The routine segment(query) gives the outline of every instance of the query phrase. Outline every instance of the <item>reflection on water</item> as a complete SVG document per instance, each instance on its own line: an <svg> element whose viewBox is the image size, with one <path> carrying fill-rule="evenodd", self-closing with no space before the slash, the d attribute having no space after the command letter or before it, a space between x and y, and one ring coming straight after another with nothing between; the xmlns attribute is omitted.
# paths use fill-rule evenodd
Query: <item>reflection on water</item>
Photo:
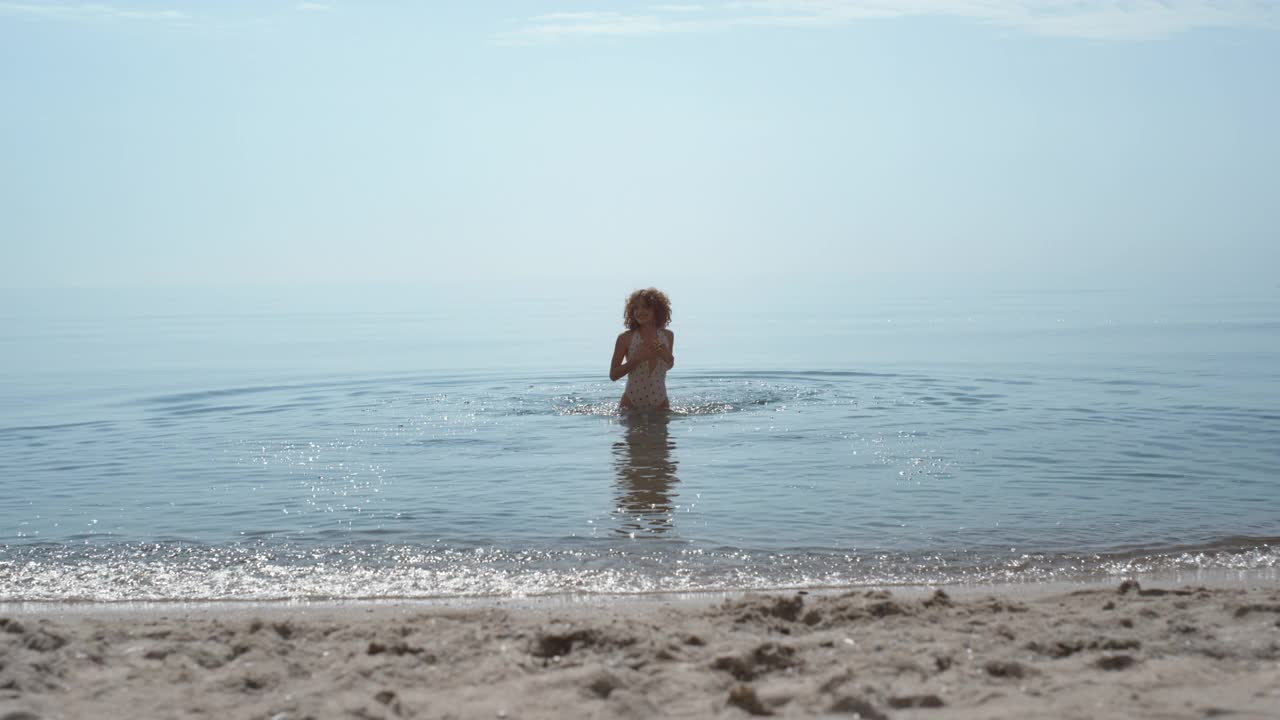
<svg viewBox="0 0 1280 720"><path fill-rule="evenodd" d="M621 416L620 423L624 429L624 440L615 443L613 448L618 496L615 513L619 521L616 532L633 537L662 535L674 528L673 488L678 479L676 475L677 463L673 458L674 441L670 439L668 428L671 417L666 413L649 414L629 414Z"/></svg>

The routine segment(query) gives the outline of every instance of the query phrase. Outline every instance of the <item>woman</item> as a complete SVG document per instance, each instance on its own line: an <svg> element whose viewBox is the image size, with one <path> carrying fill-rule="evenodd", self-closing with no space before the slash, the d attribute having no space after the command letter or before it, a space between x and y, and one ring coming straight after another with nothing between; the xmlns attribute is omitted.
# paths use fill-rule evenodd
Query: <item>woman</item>
<svg viewBox="0 0 1280 720"><path fill-rule="evenodd" d="M665 374L674 364L673 348L675 335L666 328L671 318L670 302L665 294L653 288L634 291L628 298L624 310L624 323L628 329L617 336L610 369L611 382L627 375L627 383L619 405L622 410L668 410L670 406L666 391Z"/></svg>

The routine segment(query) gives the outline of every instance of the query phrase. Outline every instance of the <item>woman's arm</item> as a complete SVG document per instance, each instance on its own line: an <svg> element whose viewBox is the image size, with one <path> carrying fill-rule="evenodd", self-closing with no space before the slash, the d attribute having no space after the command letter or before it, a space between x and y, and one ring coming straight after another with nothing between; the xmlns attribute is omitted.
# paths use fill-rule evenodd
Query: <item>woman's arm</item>
<svg viewBox="0 0 1280 720"><path fill-rule="evenodd" d="M628 362L623 363L623 359L628 353L630 342L630 331L620 333L617 339L609 373L611 381L615 381L631 372L637 366L653 357L653 353L643 347L637 357L627 358Z"/></svg>
<svg viewBox="0 0 1280 720"><path fill-rule="evenodd" d="M665 348L660 348L659 351L660 356L667 364L669 368L674 366L674 357L673 353L674 345L674 333L669 330L663 330L667 336L667 344Z"/></svg>

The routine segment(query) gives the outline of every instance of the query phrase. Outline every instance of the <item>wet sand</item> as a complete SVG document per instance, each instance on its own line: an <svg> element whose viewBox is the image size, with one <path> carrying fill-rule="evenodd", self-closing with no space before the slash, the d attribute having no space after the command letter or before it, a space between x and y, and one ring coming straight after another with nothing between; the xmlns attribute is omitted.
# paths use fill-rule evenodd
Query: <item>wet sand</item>
<svg viewBox="0 0 1280 720"><path fill-rule="evenodd" d="M911 590L742 596L726 599L436 605L413 603L156 606L146 607L35 605L0 612L0 720L47 718L467 718L842 717L883 718L1280 718L1280 585L1205 588L1125 585L1030 593L1012 587L958 592Z"/></svg>

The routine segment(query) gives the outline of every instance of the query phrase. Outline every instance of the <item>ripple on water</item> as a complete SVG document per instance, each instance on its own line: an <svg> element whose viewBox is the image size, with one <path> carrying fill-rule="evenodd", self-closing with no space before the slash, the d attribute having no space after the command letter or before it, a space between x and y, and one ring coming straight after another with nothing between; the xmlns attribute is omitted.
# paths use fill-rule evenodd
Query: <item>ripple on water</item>
<svg viewBox="0 0 1280 720"><path fill-rule="evenodd" d="M1247 397L1234 402L1160 377L1160 404L1149 405L1108 391L1151 383L1114 384L1090 379L811 371L673 375L667 422L644 430L618 416L618 385L589 377L422 376L236 387L167 394L105 408L110 420L19 424L0 431L0 459L22 486L22 502L0 507L2 585L12 596L33 580L45 595L106 597L114 585L142 592L127 576L150 577L147 592L198 597L198 574L179 567L183 561L221 569L217 585L248 597L267 597L274 577L289 595L341 596L362 591L342 577L275 549L164 556L137 554L75 556L75 571L57 565L20 569L13 554L34 538L59 543L136 543L169 537L217 548L248 540L308 546L367 582L376 596L520 592L615 592L1003 577L1031 578L1118 568L1228 566L1247 554L1211 550L1123 559L1105 555L1136 543L1211 538L1225 529L1262 535L1279 520L1273 449L1280 440L1273 411ZM349 561L324 553L361 540L380 544ZM657 549L655 543L690 548L754 548L688 556ZM475 556L435 548L434 541L454 548L481 544L498 554ZM561 554L580 543L603 543L609 550ZM1022 548L1017 566L1006 557L1009 547ZM476 556L497 567L475 567Z"/></svg>

